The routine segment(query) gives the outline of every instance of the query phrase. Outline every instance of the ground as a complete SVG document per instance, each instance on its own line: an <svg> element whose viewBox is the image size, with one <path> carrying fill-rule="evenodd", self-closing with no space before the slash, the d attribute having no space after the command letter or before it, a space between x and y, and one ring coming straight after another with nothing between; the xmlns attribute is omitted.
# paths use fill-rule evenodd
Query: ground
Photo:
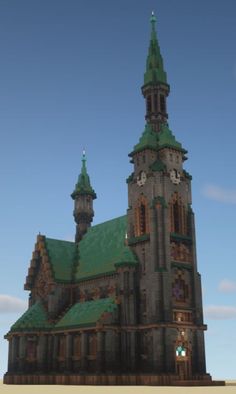
<svg viewBox="0 0 236 394"><path fill-rule="evenodd" d="M46 392L48 394L59 393L68 394L72 393L89 394L117 394L122 392L122 394L143 394L145 391L145 394L195 394L236 394L236 381L227 381L226 386L222 387L162 387L154 386L156 387L145 386L136 387L122 386L64 386L54 385L48 386L41 385L36 386L28 385L3 385L2 380L0 380L0 390L1 394L42 394Z"/></svg>

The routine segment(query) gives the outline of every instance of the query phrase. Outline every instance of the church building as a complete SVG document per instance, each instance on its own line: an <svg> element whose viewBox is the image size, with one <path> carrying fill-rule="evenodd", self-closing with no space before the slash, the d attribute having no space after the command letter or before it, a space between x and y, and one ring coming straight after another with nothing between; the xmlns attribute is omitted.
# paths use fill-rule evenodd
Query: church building
<svg viewBox="0 0 236 394"><path fill-rule="evenodd" d="M191 176L183 167L187 152L173 134L168 124L167 98L170 90L156 33L156 16L151 15L151 34L142 91L146 106L144 131L129 154L134 171L127 177L128 201L127 212L122 216L97 225L91 225L94 216L93 203L96 196L88 174L85 153L83 153L81 172L71 196L74 202L74 218L76 225L75 242L48 238L38 234L24 287L29 293L28 309L12 326L5 336L9 344L8 370L4 376L4 384L140 385L210 385L215 383L206 371L204 337L206 326L203 321L201 278L197 267L194 217L191 194Z"/></svg>

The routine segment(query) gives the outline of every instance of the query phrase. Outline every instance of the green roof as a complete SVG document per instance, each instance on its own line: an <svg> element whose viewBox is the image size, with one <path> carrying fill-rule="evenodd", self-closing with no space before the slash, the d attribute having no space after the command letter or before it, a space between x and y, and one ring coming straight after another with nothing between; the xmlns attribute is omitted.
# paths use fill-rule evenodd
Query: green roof
<svg viewBox="0 0 236 394"><path fill-rule="evenodd" d="M146 71L144 75L144 85L149 84L157 84L158 82L167 84L167 76L165 70L164 72L163 60L160 51L159 43L158 42L155 28L156 18L153 14L150 20L152 26L150 43L149 48L146 64Z"/></svg>
<svg viewBox="0 0 236 394"><path fill-rule="evenodd" d="M76 270L75 277L76 280L80 280L108 273L115 272L115 264L124 262L124 259L129 259L129 263L137 264L137 259L133 253L126 244L125 238L127 230L127 215L90 227L87 232L79 243L79 263Z"/></svg>
<svg viewBox="0 0 236 394"><path fill-rule="evenodd" d="M60 321L55 325L54 329L59 329L73 327L80 327L87 326L96 325L97 322L101 317L103 313L116 311L117 307L115 303L114 299L110 298L101 299L79 303L74 304Z"/></svg>
<svg viewBox="0 0 236 394"><path fill-rule="evenodd" d="M138 144L135 145L133 151L128 155L130 156L134 155L133 154L148 148L150 149L157 150L158 148L158 141L157 134L152 128L151 124L147 123L145 126L144 132L143 133L138 143Z"/></svg>
<svg viewBox="0 0 236 394"><path fill-rule="evenodd" d="M166 123L163 123L162 122L160 131L158 135L158 143L159 149L167 147L173 148L181 151L185 153L187 152L187 151L183 149L181 143L180 143L177 141Z"/></svg>
<svg viewBox="0 0 236 394"><path fill-rule="evenodd" d="M46 312L41 302L39 301L38 301L29 308L12 326L10 330L10 332L14 331L18 331L25 330L23 331L42 330L49 329L53 327L48 321Z"/></svg>
<svg viewBox="0 0 236 394"><path fill-rule="evenodd" d="M47 238L45 236L45 244L48 254L50 263L53 271L54 277L56 281L71 281L72 273L74 266L78 260L78 255L77 246L75 242L71 242Z"/></svg>
<svg viewBox="0 0 236 394"><path fill-rule="evenodd" d="M86 160L85 153L83 153L82 160L82 167L81 172L78 178L77 184L75 185L75 189L71 195L71 196L74 200L77 196L87 194L92 196L94 200L96 198L96 194L93 189L91 185L89 176L87 172L86 164Z"/></svg>

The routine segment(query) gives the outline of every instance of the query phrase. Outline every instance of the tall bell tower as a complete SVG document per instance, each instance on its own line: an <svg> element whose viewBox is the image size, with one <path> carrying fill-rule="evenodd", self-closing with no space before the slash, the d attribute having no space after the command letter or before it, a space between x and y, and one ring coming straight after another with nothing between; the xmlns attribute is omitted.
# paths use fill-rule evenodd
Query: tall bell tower
<svg viewBox="0 0 236 394"><path fill-rule="evenodd" d="M142 135L130 154L133 171L127 180L128 186L128 244L139 258L140 264L138 275L139 290L138 315L138 321L141 327L139 340L141 353L140 366L144 371L155 371L159 373L178 373L183 379L190 379L195 374L206 375L204 340L204 331L207 327L203 323L201 280L197 268L194 215L192 208L191 185L191 175L184 170L183 164L186 159L187 152L176 139L169 127L167 120L167 98L170 90L156 34L156 17L152 13L151 20L151 36L147 59L142 92L146 102L146 124Z"/></svg>

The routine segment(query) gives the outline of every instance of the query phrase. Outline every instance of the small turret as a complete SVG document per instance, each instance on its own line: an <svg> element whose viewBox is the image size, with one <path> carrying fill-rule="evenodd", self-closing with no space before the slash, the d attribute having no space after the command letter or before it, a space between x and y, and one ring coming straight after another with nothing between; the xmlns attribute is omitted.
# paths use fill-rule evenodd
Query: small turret
<svg viewBox="0 0 236 394"><path fill-rule="evenodd" d="M90 226L93 219L94 214L93 207L93 201L96 197L96 194L93 189L90 183L90 179L86 167L86 160L85 151L83 151L82 162L82 167L80 175L79 175L77 184L75 185L75 189L71 195L71 196L74 201L74 209L73 213L76 224L76 229L75 242L79 242Z"/></svg>

